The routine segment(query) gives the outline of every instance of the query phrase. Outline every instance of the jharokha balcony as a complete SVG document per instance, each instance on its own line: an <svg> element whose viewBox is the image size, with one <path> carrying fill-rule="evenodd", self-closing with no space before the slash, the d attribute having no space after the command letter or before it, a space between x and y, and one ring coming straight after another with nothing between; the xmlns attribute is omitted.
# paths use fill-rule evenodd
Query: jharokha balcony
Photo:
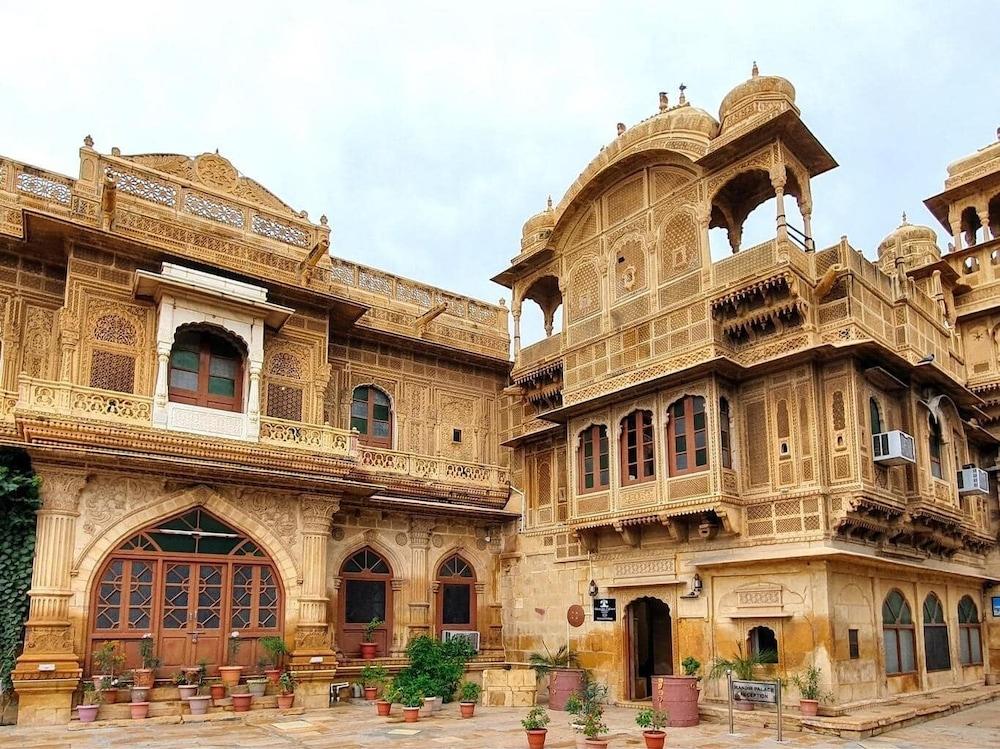
<svg viewBox="0 0 1000 749"><path fill-rule="evenodd" d="M156 460L182 459L252 469L278 470L300 478L319 474L326 480L342 484L349 491L363 485L365 495L384 491L418 500L473 500L501 508L508 498L509 474L507 467L463 461L440 456L414 454L360 444L358 433L334 427L260 417L260 435L255 441L228 439L157 427L153 420L153 398L21 376L18 393L0 392L0 430L7 438L53 448L73 445L95 451L125 448Z"/></svg>

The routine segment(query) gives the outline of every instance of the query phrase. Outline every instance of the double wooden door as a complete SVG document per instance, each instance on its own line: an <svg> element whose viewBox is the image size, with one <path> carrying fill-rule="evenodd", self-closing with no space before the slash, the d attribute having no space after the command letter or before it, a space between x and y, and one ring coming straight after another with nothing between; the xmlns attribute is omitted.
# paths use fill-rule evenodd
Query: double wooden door
<svg viewBox="0 0 1000 749"><path fill-rule="evenodd" d="M173 670L203 662L215 667L224 663L226 639L224 613L227 584L227 565L212 563L170 562L164 562L162 581L159 644L158 651L162 668Z"/></svg>

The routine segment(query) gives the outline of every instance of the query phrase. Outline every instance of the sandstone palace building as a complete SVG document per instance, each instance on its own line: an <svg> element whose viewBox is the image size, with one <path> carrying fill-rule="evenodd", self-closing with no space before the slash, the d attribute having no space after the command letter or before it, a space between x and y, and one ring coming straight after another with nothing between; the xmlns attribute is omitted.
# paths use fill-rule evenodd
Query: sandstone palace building
<svg viewBox="0 0 1000 749"><path fill-rule="evenodd" d="M755 69L723 99L718 116L661 94L659 111L607 143L557 202L525 223L519 254L493 279L512 292L509 310L332 256L326 217L314 223L215 153L198 155L101 153L86 139L75 178L0 158L0 441L27 453L42 482L29 616L14 679L21 723L65 721L101 644L117 641L134 667L143 636L155 639L161 678L203 660L213 672L230 661L226 637L240 631L238 663L253 667L263 635L285 637L305 705L326 705L329 685L356 675L363 626L377 616L379 656L393 667L414 635L478 632L477 670L569 642L620 702L647 699L652 675L678 672L685 656L709 662L742 649L777 651L774 675L820 665L833 707L989 680L1000 667L1000 620L990 608L1000 575L996 478L1000 421L1000 142L949 165L943 191L924 202L944 233L905 220L866 256L847 240L813 237L811 182L837 164L801 119L789 81ZM617 601L618 620L567 627L566 609L596 594ZM774 206L774 236L750 248L741 241L745 220L760 205ZM530 305L539 306L547 336L522 346L521 322ZM719 684L705 679L703 700L720 697Z"/></svg>

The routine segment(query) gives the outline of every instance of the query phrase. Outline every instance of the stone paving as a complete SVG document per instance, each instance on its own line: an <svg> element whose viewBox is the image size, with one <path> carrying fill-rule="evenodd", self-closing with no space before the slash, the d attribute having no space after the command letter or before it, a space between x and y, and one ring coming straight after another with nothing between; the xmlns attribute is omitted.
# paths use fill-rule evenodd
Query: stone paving
<svg viewBox="0 0 1000 749"><path fill-rule="evenodd" d="M0 749L189 749L233 749L255 747L298 749L308 747L422 749L437 747L463 749L522 749L527 746L519 722L525 710L478 707L475 719L460 720L456 705L447 705L437 715L414 724L403 724L398 706L390 719L378 718L369 704L354 703L287 717L271 711L252 712L248 720L229 718L198 723L136 721L121 725L81 730L84 726L40 728L0 727ZM994 749L1000 746L1000 705L994 702L932 721L861 741L849 741L816 734L786 732L784 744L777 744L775 731L739 726L737 736L728 736L726 726L709 722L688 729L669 729L667 746L688 749L801 749ZM611 749L643 747L642 737L633 722L634 711L622 708L608 708L607 719L612 739ZM553 712L546 746L550 749L570 749L576 745L564 713Z"/></svg>

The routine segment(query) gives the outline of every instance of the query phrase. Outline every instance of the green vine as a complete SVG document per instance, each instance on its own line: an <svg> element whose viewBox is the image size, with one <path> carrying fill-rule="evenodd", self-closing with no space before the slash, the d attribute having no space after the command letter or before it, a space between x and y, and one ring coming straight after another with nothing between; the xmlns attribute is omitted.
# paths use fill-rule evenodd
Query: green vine
<svg viewBox="0 0 1000 749"><path fill-rule="evenodd" d="M12 694L11 674L22 645L24 623L28 613L29 602L28 591L30 586L35 543L36 513L42 503L39 497L39 480L32 470L28 455L20 450L4 448L0 450L0 700L5 706Z"/></svg>

